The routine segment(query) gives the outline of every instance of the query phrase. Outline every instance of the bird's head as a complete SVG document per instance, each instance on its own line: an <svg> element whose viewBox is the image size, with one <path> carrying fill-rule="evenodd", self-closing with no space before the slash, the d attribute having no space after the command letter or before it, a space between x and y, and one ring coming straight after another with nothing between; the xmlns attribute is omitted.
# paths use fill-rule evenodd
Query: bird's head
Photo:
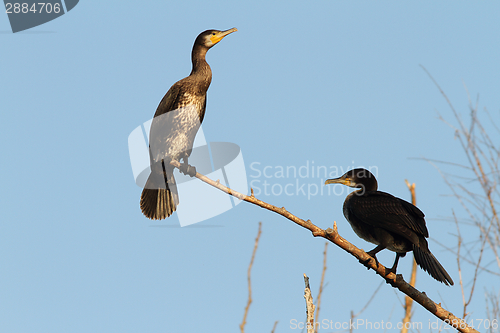
<svg viewBox="0 0 500 333"><path fill-rule="evenodd" d="M369 171L365 169L361 168L357 168L347 172L339 178L329 179L325 181L325 185L330 184L342 184L350 187L362 189L364 193L364 191L376 191L378 186L375 176Z"/></svg>
<svg viewBox="0 0 500 333"><path fill-rule="evenodd" d="M203 46L207 48L210 48L219 42L226 36L231 33L237 31L236 27L231 29L223 31L217 30L207 30L203 32L199 35L198 36L195 41L195 45L197 44Z"/></svg>

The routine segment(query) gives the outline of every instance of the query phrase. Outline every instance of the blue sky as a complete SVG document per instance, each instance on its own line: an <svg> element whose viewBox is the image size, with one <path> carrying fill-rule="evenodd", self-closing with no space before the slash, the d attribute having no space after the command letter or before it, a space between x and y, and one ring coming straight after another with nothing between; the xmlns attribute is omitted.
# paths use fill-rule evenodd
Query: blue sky
<svg viewBox="0 0 500 333"><path fill-rule="evenodd" d="M192 227L180 228L177 215L161 222L144 219L139 207L140 189L134 182L127 146L128 134L152 117L161 98L173 83L189 74L191 48L196 36L205 29L239 28L206 54L213 73L203 128L207 141L239 144L249 180L256 186L266 180L277 188L298 182L322 185L321 177L258 177L258 171L313 165L346 170L354 166L376 166L379 189L408 200L410 196L403 180L417 183L417 205L426 213L431 249L457 284L446 288L419 269L416 287L457 315L462 313L456 258L433 241L456 245L455 226L449 220L453 210L461 217L466 217L436 169L421 157L462 163L466 161L452 130L438 118L438 112L453 122L453 118L445 100L420 65L425 66L444 90L458 111L467 119L469 91L472 101L479 95L479 109L488 108L498 125L500 61L498 3L361 1L281 2L176 2L84 1L56 20L20 33L11 34L7 15L0 15L1 75L0 85L2 172L0 243L0 325L5 332L106 332L237 331L247 299L246 273L259 221L263 221L262 234L253 269L253 301L247 320L247 332L270 332L275 321L279 321L276 332L291 332L290 320L304 321L303 273L308 274L315 297L321 276L324 242L282 217L246 203ZM382 280L340 249L330 243L320 318L344 323L364 306ZM347 191L339 195L262 195L258 198L281 207L325 229L337 221L340 234L359 247L369 251L373 246L356 237L343 216L341 207ZM402 295L385 284L360 318L373 322L390 321L395 325L403 316ZM486 319L483 293L498 285L498 279L483 274L471 307L473 319ZM417 305L414 320L425 326L436 318ZM409 278L410 256L402 259L397 271ZM395 255L386 250L378 259L390 267Z"/></svg>

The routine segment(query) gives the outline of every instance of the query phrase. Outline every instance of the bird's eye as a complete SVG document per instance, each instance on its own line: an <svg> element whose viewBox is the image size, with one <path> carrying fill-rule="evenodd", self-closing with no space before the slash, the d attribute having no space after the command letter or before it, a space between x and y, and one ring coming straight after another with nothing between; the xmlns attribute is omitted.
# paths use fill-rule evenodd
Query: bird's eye
<svg viewBox="0 0 500 333"><path fill-rule="evenodd" d="M217 34L214 32L211 34L215 36Z"/></svg>

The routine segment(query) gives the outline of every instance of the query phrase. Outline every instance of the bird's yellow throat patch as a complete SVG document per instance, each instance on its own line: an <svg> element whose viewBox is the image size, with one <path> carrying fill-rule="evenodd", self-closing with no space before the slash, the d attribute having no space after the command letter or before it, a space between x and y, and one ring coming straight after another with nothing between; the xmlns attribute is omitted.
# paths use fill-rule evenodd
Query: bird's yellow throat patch
<svg viewBox="0 0 500 333"><path fill-rule="evenodd" d="M223 39L223 36L221 36L218 34L214 35L213 34L210 38L211 42L215 44L219 42Z"/></svg>

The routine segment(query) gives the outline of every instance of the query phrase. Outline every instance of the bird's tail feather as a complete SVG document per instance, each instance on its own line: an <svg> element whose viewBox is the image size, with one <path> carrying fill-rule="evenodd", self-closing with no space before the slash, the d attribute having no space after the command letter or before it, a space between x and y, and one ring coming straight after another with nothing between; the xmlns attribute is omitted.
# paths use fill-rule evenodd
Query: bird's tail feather
<svg viewBox="0 0 500 333"><path fill-rule="evenodd" d="M428 249L427 251L417 245L413 244L413 250L414 256L417 263L423 270L427 272L435 279L447 285L453 285L454 283L452 279L444 268Z"/></svg>
<svg viewBox="0 0 500 333"><path fill-rule="evenodd" d="M175 180L172 172L167 171L161 175L151 173L142 192L140 204L143 214L147 217L153 220L165 219L174 213L179 202Z"/></svg>

